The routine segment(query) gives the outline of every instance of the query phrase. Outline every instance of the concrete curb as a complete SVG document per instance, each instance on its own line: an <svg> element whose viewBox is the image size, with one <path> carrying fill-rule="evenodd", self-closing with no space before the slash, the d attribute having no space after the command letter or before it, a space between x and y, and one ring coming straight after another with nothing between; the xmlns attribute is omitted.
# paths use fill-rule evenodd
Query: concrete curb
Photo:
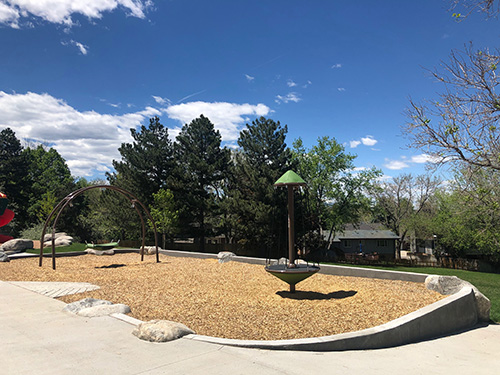
<svg viewBox="0 0 500 375"><path fill-rule="evenodd" d="M199 341L222 345L259 349L306 351L339 351L377 349L398 346L438 337L456 332L473 326L477 324L477 312L475 306L473 288L465 287L459 292L442 300L399 318L385 324L360 331L322 337L290 340L261 341L257 340L241 340L218 338L199 335L187 335L183 339Z"/></svg>
<svg viewBox="0 0 500 375"><path fill-rule="evenodd" d="M364 330L329 336L291 340L276 340L272 341L227 339L193 334L183 337L183 339L199 341L222 345L260 349L307 351L337 351L375 349L398 346L429 339L453 333L476 325L478 321L478 313L473 288L465 287L459 292L433 304L382 325ZM429 275L409 272L396 271L329 265L321 265L320 273L332 275L395 280L423 283ZM163 255L182 257L191 257L203 259L217 259L217 254L195 253L171 250L160 250ZM265 259L236 256L232 260L247 263L265 265Z"/></svg>
<svg viewBox="0 0 500 375"><path fill-rule="evenodd" d="M193 334L185 336L181 339L205 342L220 345L260 349L308 351L338 351L376 349L398 346L430 339L460 331L475 326L478 321L478 313L473 288L466 286L456 293L433 304L382 325L359 331L329 336L290 340L275 340L271 341L227 339ZM330 265L321 265L321 273L333 275L398 280L423 283L428 275L415 273ZM161 250L160 253L170 256L206 259L217 259L217 254L189 252L170 250ZM265 259L236 256L232 260L247 263L265 265ZM143 322L123 314L112 314L111 316L132 325L137 325ZM58 253L62 256L82 255L87 253ZM138 252L138 250L127 249L116 252Z"/></svg>

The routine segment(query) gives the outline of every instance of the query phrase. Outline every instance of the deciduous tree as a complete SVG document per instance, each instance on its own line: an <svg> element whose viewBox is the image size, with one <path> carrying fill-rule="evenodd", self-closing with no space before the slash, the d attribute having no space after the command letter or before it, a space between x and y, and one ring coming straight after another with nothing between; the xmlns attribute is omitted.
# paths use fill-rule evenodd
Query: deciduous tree
<svg viewBox="0 0 500 375"><path fill-rule="evenodd" d="M407 113L409 120L404 129L410 140L409 146L419 148L425 152L438 164L456 162L482 167L500 170L500 128L498 124L500 117L500 97L495 91L500 82L496 72L500 62L500 54L486 49L476 50L470 45L462 51L452 51L449 63L443 63L443 71L432 71L433 76L444 85L444 91L438 100L430 100L423 104L411 100Z"/></svg>
<svg viewBox="0 0 500 375"><path fill-rule="evenodd" d="M439 178L428 175L422 175L414 177L410 174L405 174L396 177L390 182L383 182L379 183L380 189L376 190L374 195L381 214L380 220L400 237L396 257L400 258L400 252L411 228L411 223L421 212L429 200L434 194L442 182Z"/></svg>

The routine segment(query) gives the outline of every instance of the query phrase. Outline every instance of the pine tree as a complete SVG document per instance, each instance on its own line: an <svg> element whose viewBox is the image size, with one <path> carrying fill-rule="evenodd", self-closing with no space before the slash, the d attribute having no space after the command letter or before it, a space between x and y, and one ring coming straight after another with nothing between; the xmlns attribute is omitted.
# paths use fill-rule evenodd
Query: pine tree
<svg viewBox="0 0 500 375"><path fill-rule="evenodd" d="M177 138L175 146L177 165L175 176L176 180L173 185L174 193L182 203L180 213L181 228L188 228L191 236L195 237L200 244L201 251L204 251L206 235L215 234L216 227L213 223L214 219L220 214L220 202L221 184L226 179L230 160L230 151L226 148L221 148L221 136L209 119L202 115L183 127ZM208 224L212 221L212 225Z"/></svg>
<svg viewBox="0 0 500 375"><path fill-rule="evenodd" d="M9 202L9 209L15 212L15 217L8 227L1 230L12 235L17 235L20 230L28 226L27 217L27 210L29 206L29 191L30 183L28 175L28 161L23 153L23 149L14 132L9 127L0 132L0 191L7 195Z"/></svg>
<svg viewBox="0 0 500 375"><path fill-rule="evenodd" d="M279 247L286 249L286 196L283 191L274 189L273 185L279 177L291 167L291 154L285 142L287 126L282 127L279 122L262 117L253 121L251 125L247 124L245 129L241 132L238 142L240 148L236 155L233 177L228 192L231 198L231 210L235 215L234 225L235 237L241 243L249 243L258 248L277 251Z"/></svg>
<svg viewBox="0 0 500 375"><path fill-rule="evenodd" d="M174 166L173 149L172 141L168 137L168 129L161 124L158 116L150 119L149 127L142 125L139 132L135 129L131 129L131 134L134 140L133 144L127 143L123 143L119 149L122 159L121 161L113 161L113 166L117 172L110 174L106 174L110 183L121 187L129 191L136 196L146 206L150 205L153 201L153 194L162 188L168 188L168 180L171 175Z"/></svg>

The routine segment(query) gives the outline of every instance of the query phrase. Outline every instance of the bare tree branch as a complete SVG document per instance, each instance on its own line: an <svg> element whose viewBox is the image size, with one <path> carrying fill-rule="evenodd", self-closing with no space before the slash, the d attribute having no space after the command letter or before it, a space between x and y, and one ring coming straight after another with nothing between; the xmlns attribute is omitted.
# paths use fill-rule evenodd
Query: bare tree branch
<svg viewBox="0 0 500 375"><path fill-rule="evenodd" d="M500 9L500 5L498 1L494 0L450 0L451 4L450 11L453 11L463 9L463 13L453 13L453 16L457 18L457 20L462 20L468 17L471 13L476 12L481 12L486 14L486 18L494 18L498 16Z"/></svg>
<svg viewBox="0 0 500 375"><path fill-rule="evenodd" d="M487 49L475 50L470 43L463 51L452 51L449 62L442 64L442 71L430 71L434 77L445 85L445 92L439 95L439 100L428 101L423 104L410 100L410 105L406 112L409 120L402 129L410 141L409 147L420 148L433 157L438 164L458 161L474 166L492 168L500 171L500 129L498 125L500 117L500 97L495 91L500 82L496 72L500 62L500 56L498 51L492 53Z"/></svg>

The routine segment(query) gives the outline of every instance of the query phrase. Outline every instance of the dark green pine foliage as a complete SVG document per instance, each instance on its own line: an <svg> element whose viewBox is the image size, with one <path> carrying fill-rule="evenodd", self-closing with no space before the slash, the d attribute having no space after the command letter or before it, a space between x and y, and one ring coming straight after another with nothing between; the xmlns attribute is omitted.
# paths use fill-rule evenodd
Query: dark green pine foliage
<svg viewBox="0 0 500 375"><path fill-rule="evenodd" d="M236 154L233 178L229 187L228 194L231 198L231 209L236 219L233 223L236 242L251 246L262 256L268 255L279 256L285 255L287 240L286 234L287 226L287 201L285 189L275 189L273 185L291 166L291 154L285 142L287 126L281 126L279 122L262 117L255 120L241 132L238 142L240 149Z"/></svg>
<svg viewBox="0 0 500 375"><path fill-rule="evenodd" d="M112 184L123 188L129 191L133 194L147 207L153 202L153 194L162 188L168 188L167 181L171 175L174 166L173 149L172 141L168 137L168 129L161 124L158 116L150 119L149 127L142 125L139 131L135 129L131 129L131 134L134 140L132 144L128 143L124 143L118 148L122 158L121 162L113 160L113 166L116 172L111 174L107 174L108 181Z"/></svg>
<svg viewBox="0 0 500 375"><path fill-rule="evenodd" d="M201 251L205 251L205 237L217 234L217 225L220 212L221 185L227 177L230 160L230 151L226 148L221 148L221 136L209 119L202 115L183 127L177 138L175 146L177 162L177 167L175 175L176 180L172 187L175 196L182 203L179 215L180 227L185 231L180 235L194 237L199 244Z"/></svg>
<svg viewBox="0 0 500 375"><path fill-rule="evenodd" d="M15 212L15 218L9 225L1 229L2 233L16 236L19 232L27 226L27 212L29 205L29 195L28 191L30 184L28 176L28 161L23 153L23 149L14 132L9 127L0 132L0 191L7 195L9 202L8 208Z"/></svg>

